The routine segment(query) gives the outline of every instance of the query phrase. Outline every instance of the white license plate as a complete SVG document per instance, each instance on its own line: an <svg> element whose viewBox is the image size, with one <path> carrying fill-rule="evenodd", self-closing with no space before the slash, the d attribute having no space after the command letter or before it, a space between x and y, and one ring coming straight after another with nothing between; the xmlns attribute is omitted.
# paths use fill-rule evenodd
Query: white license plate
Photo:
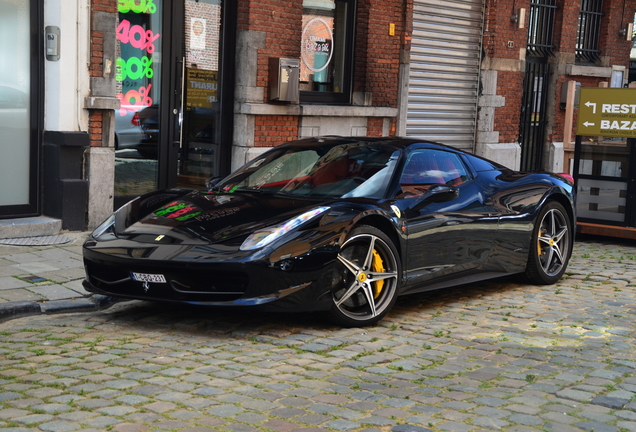
<svg viewBox="0 0 636 432"><path fill-rule="evenodd" d="M143 282L162 283L166 283L166 280L163 274L157 274L137 273L131 272L131 277L132 275L133 280Z"/></svg>

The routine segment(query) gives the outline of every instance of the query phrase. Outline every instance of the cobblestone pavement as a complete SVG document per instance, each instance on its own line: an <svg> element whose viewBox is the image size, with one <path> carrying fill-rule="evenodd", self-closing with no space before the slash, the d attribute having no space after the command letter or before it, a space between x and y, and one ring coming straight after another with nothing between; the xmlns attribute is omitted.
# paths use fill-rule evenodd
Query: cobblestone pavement
<svg viewBox="0 0 636 432"><path fill-rule="evenodd" d="M123 302L103 312L33 316L0 323L0 431L202 431L394 431L399 432L438 431L636 431L636 364L634 319L636 315L636 248L626 241L586 239L577 243L567 277L555 286L518 285L512 278L401 298L393 312L377 326L363 329L339 329L323 322L319 316L265 314L234 310L214 310L140 302Z"/></svg>

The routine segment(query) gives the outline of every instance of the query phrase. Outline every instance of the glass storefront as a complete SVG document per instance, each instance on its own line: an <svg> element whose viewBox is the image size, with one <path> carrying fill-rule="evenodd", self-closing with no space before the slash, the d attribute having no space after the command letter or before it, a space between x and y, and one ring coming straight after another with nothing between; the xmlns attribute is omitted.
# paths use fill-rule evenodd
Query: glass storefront
<svg viewBox="0 0 636 432"><path fill-rule="evenodd" d="M161 67L163 43L162 30L163 0L124 0L118 2L119 20L117 29L118 47L118 56L116 64L117 96L120 100L121 107L115 114L115 196L130 196L139 195L158 188L158 163L160 130L158 117L161 104Z"/></svg>
<svg viewBox="0 0 636 432"><path fill-rule="evenodd" d="M0 184L7 185L0 195L0 207L11 206L22 206L30 204L31 178L31 98L31 7L29 1L0 0L0 154L7 156L0 159Z"/></svg>
<svg viewBox="0 0 636 432"><path fill-rule="evenodd" d="M222 11L222 0L182 0L174 4L163 0L120 0L119 5L117 79L117 96L121 102L121 108L116 114L116 127L115 195L121 197L133 197L158 188L177 187L205 188L205 181L219 173L220 58Z"/></svg>

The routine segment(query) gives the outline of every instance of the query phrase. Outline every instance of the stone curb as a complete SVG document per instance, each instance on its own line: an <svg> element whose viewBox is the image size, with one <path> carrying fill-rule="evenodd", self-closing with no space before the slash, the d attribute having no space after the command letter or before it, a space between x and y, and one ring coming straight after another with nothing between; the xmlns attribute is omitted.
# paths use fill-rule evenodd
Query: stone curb
<svg viewBox="0 0 636 432"><path fill-rule="evenodd" d="M6 321L23 317L34 315L41 313L40 304L35 302L27 301L16 301L14 302L9 302L0 304L0 322Z"/></svg>
<svg viewBox="0 0 636 432"><path fill-rule="evenodd" d="M35 315L95 311L104 310L126 299L115 297L95 294L89 297L66 300L60 300L43 302L25 301L20 301L0 303L0 322L3 322L19 318Z"/></svg>

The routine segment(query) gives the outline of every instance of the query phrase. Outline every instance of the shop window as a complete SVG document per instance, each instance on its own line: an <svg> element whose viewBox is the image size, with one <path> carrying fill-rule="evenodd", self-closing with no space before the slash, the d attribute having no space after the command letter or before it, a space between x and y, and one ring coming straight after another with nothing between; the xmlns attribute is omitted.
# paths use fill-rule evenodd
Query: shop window
<svg viewBox="0 0 636 432"><path fill-rule="evenodd" d="M311 103L338 103L345 104L350 103L352 72L355 18L355 6L356 0L303 0L303 11L300 76L300 93L302 102Z"/></svg>
<svg viewBox="0 0 636 432"><path fill-rule="evenodd" d="M581 62L594 63L600 61L599 37L601 25L602 13L602 0L581 0L581 6L578 24L576 48L576 61Z"/></svg>

